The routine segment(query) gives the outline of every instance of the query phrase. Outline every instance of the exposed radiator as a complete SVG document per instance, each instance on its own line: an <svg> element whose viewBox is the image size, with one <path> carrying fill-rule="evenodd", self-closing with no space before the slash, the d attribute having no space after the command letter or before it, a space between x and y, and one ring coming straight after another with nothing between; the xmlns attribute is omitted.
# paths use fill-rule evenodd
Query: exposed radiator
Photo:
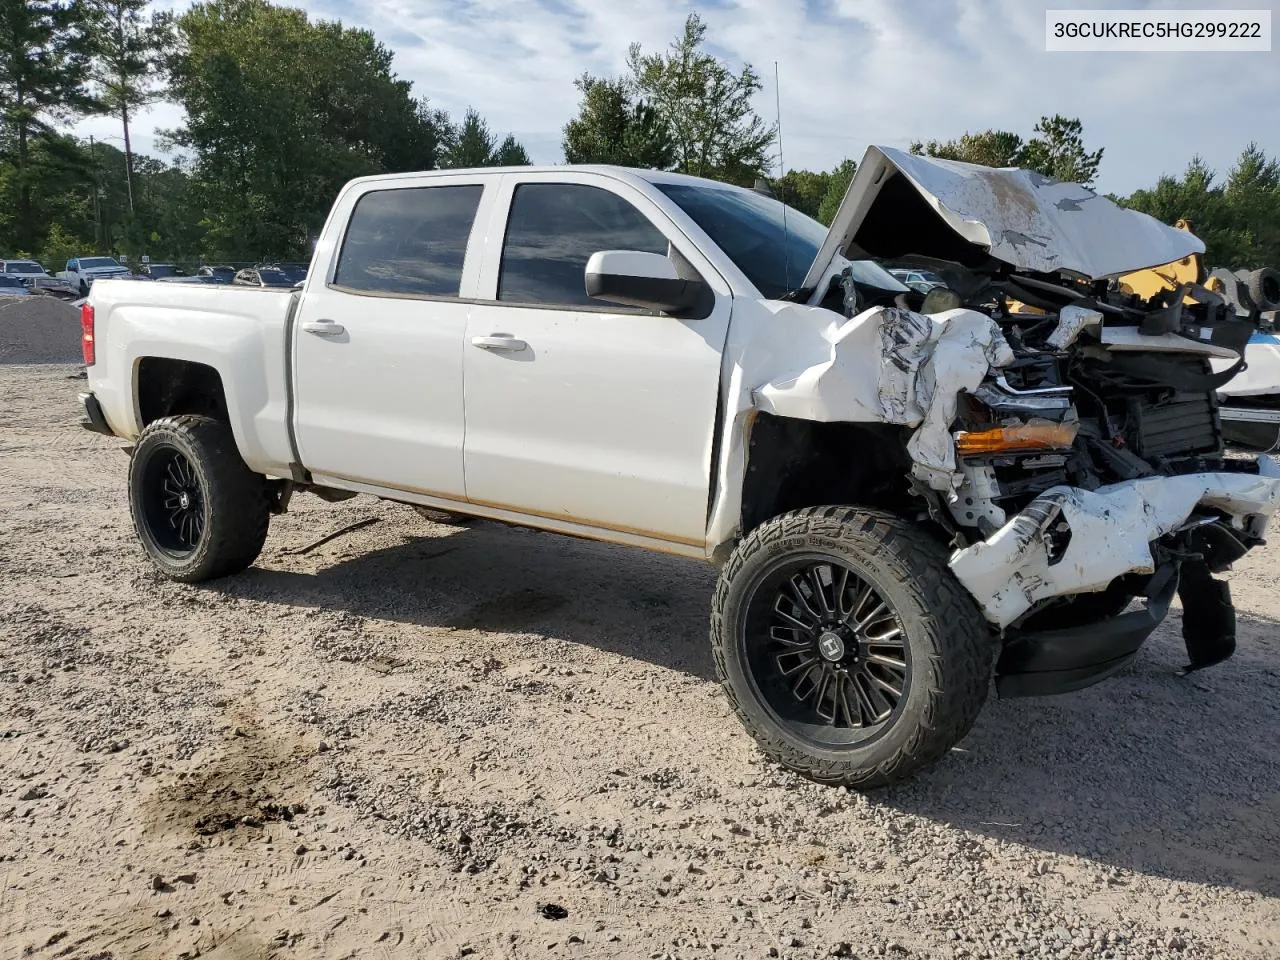
<svg viewBox="0 0 1280 960"><path fill-rule="evenodd" d="M1164 403L1152 403L1144 398L1130 398L1129 405L1128 440L1136 453L1148 459L1165 456L1174 458L1220 452L1222 443L1221 428L1215 399L1208 393L1178 393Z"/></svg>

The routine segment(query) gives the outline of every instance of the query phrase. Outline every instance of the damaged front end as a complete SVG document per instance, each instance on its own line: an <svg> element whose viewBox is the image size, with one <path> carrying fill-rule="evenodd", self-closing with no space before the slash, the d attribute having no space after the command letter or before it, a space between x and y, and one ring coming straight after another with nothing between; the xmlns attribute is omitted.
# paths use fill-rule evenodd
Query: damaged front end
<svg viewBox="0 0 1280 960"><path fill-rule="evenodd" d="M872 419L911 426L909 484L954 545L950 567L1004 640L996 686L1006 697L1061 692L1088 686L1126 665L1166 614L1175 592L1181 600L1189 671L1212 665L1235 652L1235 621L1228 585L1214 577L1262 541L1267 519L1280 504L1280 468L1272 459L1227 456L1214 391L1238 372L1255 321L1209 290L1191 286L1144 301L1120 290L1113 277L1186 254L1198 240L1079 188L1022 171L994 171L872 148L809 275L810 303L844 307L847 321L828 338L830 360L756 388L756 407L794 416L821 399L820 416ZM949 282L944 294L907 295L866 308L843 257L906 261L930 266ZM869 388L850 385L851 358L875 343L880 372ZM1136 597L1146 603L1124 613Z"/></svg>

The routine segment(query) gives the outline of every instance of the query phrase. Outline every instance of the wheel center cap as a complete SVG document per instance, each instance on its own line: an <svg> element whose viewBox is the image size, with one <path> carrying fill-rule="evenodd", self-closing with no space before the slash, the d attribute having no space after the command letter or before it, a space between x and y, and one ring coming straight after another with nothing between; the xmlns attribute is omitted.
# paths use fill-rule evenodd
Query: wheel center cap
<svg viewBox="0 0 1280 960"><path fill-rule="evenodd" d="M828 631L822 633L818 640L818 649L823 658L829 661L834 662L841 660L845 654L845 642L836 632Z"/></svg>
<svg viewBox="0 0 1280 960"><path fill-rule="evenodd" d="M181 509L186 510L190 508L190 495L186 492L180 493L179 502Z"/></svg>

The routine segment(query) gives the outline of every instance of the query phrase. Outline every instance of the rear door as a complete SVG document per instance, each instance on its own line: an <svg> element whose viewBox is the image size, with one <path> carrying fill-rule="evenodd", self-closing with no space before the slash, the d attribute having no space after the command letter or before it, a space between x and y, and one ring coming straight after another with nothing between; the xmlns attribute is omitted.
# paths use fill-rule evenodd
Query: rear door
<svg viewBox="0 0 1280 960"><path fill-rule="evenodd" d="M465 464L468 498L475 503L698 547L704 545L721 359L732 304L727 285L650 196L637 187L601 174L565 173L507 174L497 199L477 304L468 322L464 351L466 425ZM666 255L673 250L717 291L703 316L679 318L589 299L585 292L585 266L591 254L603 250L635 250Z"/></svg>
<svg viewBox="0 0 1280 960"><path fill-rule="evenodd" d="M325 235L342 234L317 251L315 271L295 319L295 428L301 460L317 479L337 479L455 499L464 498L462 348L476 266L468 251L488 187L497 177L482 175L407 178L375 183L343 195Z"/></svg>

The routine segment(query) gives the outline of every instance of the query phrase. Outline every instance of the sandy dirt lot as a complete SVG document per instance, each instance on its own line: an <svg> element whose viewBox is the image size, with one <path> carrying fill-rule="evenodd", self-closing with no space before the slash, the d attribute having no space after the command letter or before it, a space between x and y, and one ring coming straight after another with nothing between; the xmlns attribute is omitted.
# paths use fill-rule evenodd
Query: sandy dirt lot
<svg viewBox="0 0 1280 960"><path fill-rule="evenodd" d="M1231 576L1240 613L1241 652L1230 663L1184 680L1176 612L1128 672L1075 696L990 703L972 734L936 769L904 786L866 796L813 786L762 761L718 692L707 651L706 624L713 572L695 563L484 523L461 529L429 524L405 507L361 498L335 506L304 496L274 526L258 566L243 575L196 588L165 582L147 565L130 529L121 445L77 428L75 366L0 366L0 958L521 957L642 958L830 957L1273 958L1280 955L1280 546L1256 552ZM376 522L303 553L313 542L362 518Z"/></svg>

